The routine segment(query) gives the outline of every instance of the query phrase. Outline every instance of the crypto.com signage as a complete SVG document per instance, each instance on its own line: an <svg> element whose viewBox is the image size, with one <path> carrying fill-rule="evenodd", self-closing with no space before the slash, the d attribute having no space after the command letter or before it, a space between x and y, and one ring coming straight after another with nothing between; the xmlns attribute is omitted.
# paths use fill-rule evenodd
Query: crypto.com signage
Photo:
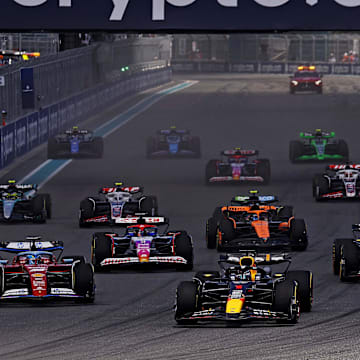
<svg viewBox="0 0 360 360"><path fill-rule="evenodd" d="M360 0L1 0L0 11L0 30L102 30L117 31L132 30L167 31L176 30L180 31L203 30L226 31L287 30L360 30Z"/></svg>

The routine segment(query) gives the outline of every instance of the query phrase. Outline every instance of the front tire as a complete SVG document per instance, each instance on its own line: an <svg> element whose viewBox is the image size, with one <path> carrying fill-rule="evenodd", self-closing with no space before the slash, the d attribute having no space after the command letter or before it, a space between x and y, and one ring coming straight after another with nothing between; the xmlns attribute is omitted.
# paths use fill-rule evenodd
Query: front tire
<svg viewBox="0 0 360 360"><path fill-rule="evenodd" d="M312 308L313 300L313 273L310 271L289 271L286 275L286 279L293 280L297 281L298 285L298 295L300 303L300 307L301 311L306 312L310 312Z"/></svg>
<svg viewBox="0 0 360 360"><path fill-rule="evenodd" d="M339 275L340 271L341 253L341 247L346 243L352 243L354 239L335 239L333 243L332 250L332 262L333 274L335 275Z"/></svg>
<svg viewBox="0 0 360 360"><path fill-rule="evenodd" d="M187 319L181 319L182 317L193 314L197 309L197 304L198 294L197 287L195 283L191 281L183 281L178 285L176 292L176 307L175 318L176 322L180 325L184 325L195 324L197 320Z"/></svg>
<svg viewBox="0 0 360 360"><path fill-rule="evenodd" d="M305 222L304 219L294 219L291 221L290 228L290 236L291 248L296 251L305 251L308 245L308 241Z"/></svg>
<svg viewBox="0 0 360 360"><path fill-rule="evenodd" d="M215 219L212 217L208 219L206 226L206 240L207 248L210 249L214 249L216 248L217 234L217 230L218 228L216 219Z"/></svg>
<svg viewBox="0 0 360 360"><path fill-rule="evenodd" d="M113 257L112 250L112 241L110 237L106 235L108 233L97 232L93 236L91 247L91 260L94 267L96 271L100 271L104 268L101 266L101 262L105 259Z"/></svg>
<svg viewBox="0 0 360 360"><path fill-rule="evenodd" d="M187 261L187 265L183 265L177 266L177 270L192 270L193 266L193 247L192 242L190 237L185 231L181 231L180 234L176 235L175 240L175 251L176 255L182 257Z"/></svg>

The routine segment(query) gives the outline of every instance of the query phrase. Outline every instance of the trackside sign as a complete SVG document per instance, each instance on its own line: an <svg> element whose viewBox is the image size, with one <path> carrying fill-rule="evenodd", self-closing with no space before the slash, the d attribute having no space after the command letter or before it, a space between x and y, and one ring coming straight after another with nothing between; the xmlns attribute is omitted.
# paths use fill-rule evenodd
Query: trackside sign
<svg viewBox="0 0 360 360"><path fill-rule="evenodd" d="M134 30L164 31L179 30L251 31L262 30L360 30L360 0L1 0L0 15L0 30L107 30L111 31Z"/></svg>

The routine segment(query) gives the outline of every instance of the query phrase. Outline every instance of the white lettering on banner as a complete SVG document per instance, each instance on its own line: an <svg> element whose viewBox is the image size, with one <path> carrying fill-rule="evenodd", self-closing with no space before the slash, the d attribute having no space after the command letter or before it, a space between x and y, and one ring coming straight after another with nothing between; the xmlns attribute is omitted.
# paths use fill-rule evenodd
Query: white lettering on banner
<svg viewBox="0 0 360 360"><path fill-rule="evenodd" d="M28 142L31 143L36 140L37 140L38 136L37 121L32 122L28 123Z"/></svg>
<svg viewBox="0 0 360 360"><path fill-rule="evenodd" d="M4 159L7 160L9 154L10 155L13 151L14 134L15 133L11 132L4 136L3 141L4 142L3 151Z"/></svg>
<svg viewBox="0 0 360 360"><path fill-rule="evenodd" d="M13 0L18 4L27 7L34 7L42 5L46 3L48 1L46 0ZM72 5L72 0L59 0L59 7L71 7Z"/></svg>
<svg viewBox="0 0 360 360"><path fill-rule="evenodd" d="M26 126L24 126L22 127L17 129L16 132L16 145L17 149L21 149L22 147L26 146Z"/></svg>

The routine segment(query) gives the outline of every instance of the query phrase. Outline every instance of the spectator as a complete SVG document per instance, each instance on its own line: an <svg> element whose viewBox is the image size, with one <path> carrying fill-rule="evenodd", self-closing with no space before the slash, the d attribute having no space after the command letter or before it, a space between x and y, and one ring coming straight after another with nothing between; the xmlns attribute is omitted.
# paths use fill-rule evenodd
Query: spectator
<svg viewBox="0 0 360 360"><path fill-rule="evenodd" d="M348 63L349 61L349 56L348 52L345 52L343 56L342 61L344 63Z"/></svg>
<svg viewBox="0 0 360 360"><path fill-rule="evenodd" d="M336 63L336 58L334 54L335 53L330 53L329 59L328 62L331 63Z"/></svg>

